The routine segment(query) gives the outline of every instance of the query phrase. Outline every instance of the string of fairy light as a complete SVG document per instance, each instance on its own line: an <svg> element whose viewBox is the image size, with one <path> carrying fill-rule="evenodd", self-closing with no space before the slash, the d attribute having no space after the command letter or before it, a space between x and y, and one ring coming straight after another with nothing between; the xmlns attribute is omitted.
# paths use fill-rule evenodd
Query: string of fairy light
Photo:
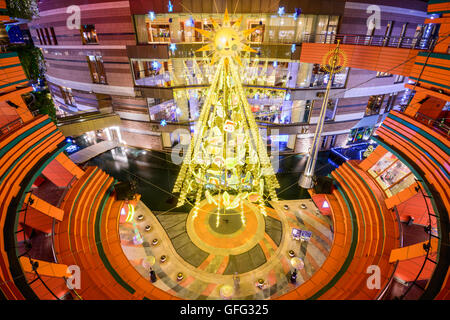
<svg viewBox="0 0 450 320"><path fill-rule="evenodd" d="M212 41L196 51L211 51L211 64L216 65L215 75L209 88L194 132L194 136L189 146L173 189L174 193L180 193L177 206L182 206L189 194L195 194L195 201L192 218L196 218L203 198L218 208L216 226L220 225L220 216L230 209L240 208L241 220L244 225L246 221L243 206L245 200L256 203L261 214L266 215L264 197L265 190L271 199L277 201L277 196L275 190L279 185L257 126L243 89L237 66L243 67L240 57L240 52L256 52L242 41L252 32L255 28L239 32L242 17L232 24L226 9L222 26L211 19L214 31L193 28Z"/></svg>

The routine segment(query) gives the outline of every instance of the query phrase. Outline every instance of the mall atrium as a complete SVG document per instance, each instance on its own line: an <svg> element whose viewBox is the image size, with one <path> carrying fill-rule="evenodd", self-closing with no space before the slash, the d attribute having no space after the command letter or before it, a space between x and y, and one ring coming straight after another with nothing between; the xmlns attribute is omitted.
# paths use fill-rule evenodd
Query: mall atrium
<svg viewBox="0 0 450 320"><path fill-rule="evenodd" d="M450 0L124 0L0 0L0 300L450 300L449 243L450 175Z"/></svg>

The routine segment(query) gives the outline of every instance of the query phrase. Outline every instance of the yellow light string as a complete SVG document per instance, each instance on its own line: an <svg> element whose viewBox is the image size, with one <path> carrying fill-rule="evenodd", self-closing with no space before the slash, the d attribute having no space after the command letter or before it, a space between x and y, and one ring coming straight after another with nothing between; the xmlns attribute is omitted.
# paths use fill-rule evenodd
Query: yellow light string
<svg viewBox="0 0 450 320"><path fill-rule="evenodd" d="M244 213L243 204L243 200L240 200L240 211L242 224L245 226L246 225L246 221Z"/></svg>

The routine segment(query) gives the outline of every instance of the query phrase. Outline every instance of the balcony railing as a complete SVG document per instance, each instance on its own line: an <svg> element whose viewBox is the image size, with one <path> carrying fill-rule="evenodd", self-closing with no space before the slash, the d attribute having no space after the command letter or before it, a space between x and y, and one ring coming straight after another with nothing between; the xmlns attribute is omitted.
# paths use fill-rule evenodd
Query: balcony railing
<svg viewBox="0 0 450 320"><path fill-rule="evenodd" d="M311 34L313 35L308 35L303 38L303 42L310 43L328 43L333 44L340 40L341 44L373 46L380 46L400 48L413 49L426 50L433 46L436 41L436 38L422 38L418 37L414 38L410 37L392 36L388 36L374 35L374 36L354 34Z"/></svg>
<svg viewBox="0 0 450 320"><path fill-rule="evenodd" d="M0 137L10 132L15 130L20 127L23 123L23 120L20 118L18 118L1 127L0 128Z"/></svg>
<svg viewBox="0 0 450 320"><path fill-rule="evenodd" d="M446 123L449 119L450 118L445 118L433 119L425 115L418 112L415 116L415 119L420 122L426 124L426 125L435 129L445 135L446 135L448 139L450 136L450 127Z"/></svg>
<svg viewBox="0 0 450 320"><path fill-rule="evenodd" d="M421 267L414 280L408 284L406 291L398 298L402 300L405 299L409 300L417 298L415 294L409 294L413 292L410 290L414 287L418 288L420 291L425 292L426 290L426 285L425 287L419 284L419 279L424 270L429 268L426 267L431 264L433 271L437 263L437 254L433 254L430 252L432 243L432 238L436 238L440 241L439 235L434 235L434 228L437 227L437 216L430 210L427 199L432 197L424 193L420 184L419 185L419 180L416 180L416 189L422 196L425 202L427 211L428 219L428 224L424 227L424 231L426 232L428 236L427 243L423 244L423 248L426 253ZM426 280L427 283L429 280Z"/></svg>
<svg viewBox="0 0 450 320"><path fill-rule="evenodd" d="M39 280L42 284L53 297L57 300L61 300L61 298L57 296L54 292L46 283L39 273L38 270L39 265L37 261L34 261L33 257L31 256L30 252L32 248L31 239L27 237L26 228L26 220L29 206L33 203L33 199L31 197L32 191L29 191L30 196L26 204L25 203L25 208L21 210L24 212L23 225L21 229L16 231L16 234L23 233L24 252L18 255L18 259L24 256L28 258L33 272L35 276L34 279L27 281L27 284L30 286L35 282Z"/></svg>

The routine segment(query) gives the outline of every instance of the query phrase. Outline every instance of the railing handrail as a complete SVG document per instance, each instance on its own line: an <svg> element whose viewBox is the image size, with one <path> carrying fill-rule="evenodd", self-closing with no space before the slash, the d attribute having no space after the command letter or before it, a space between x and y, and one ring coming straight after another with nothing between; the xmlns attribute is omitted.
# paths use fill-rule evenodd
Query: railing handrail
<svg viewBox="0 0 450 320"><path fill-rule="evenodd" d="M414 285L421 289L423 291L427 290L416 283L417 282L425 267L427 260L437 264L437 262L429 258L429 254L431 249L431 238L436 237L440 241L439 236L434 236L432 233L432 229L431 216L433 215L430 211L428 204L427 197L430 198L432 197L425 195L420 184L419 185L419 180L415 179L417 185L416 190L421 193L425 202L428 216L428 226L425 227L425 230L428 234L428 239L427 248L426 250L424 244L424 249L426 253L423 263L415 279L411 283L406 290L400 297L401 300L404 299Z"/></svg>
<svg viewBox="0 0 450 320"><path fill-rule="evenodd" d="M58 261L55 250L54 243L55 228L56 220L54 217L52 222L51 241L51 247L53 256L55 263L58 263ZM64 190L59 200L58 201L57 206L59 209L67 193L71 187L73 182L78 179L76 178L78 177L74 176L72 178L64 189Z"/></svg>
<svg viewBox="0 0 450 320"><path fill-rule="evenodd" d="M398 267L399 261L397 260L394 266L394 270L392 272L388 282L387 283L383 289L377 297L376 300L382 300L387 291L391 285L393 281L395 274L396 271ZM399 232L399 239L400 241L399 248L403 248L403 232L400 219L398 212L397 206L394 206L393 210L395 213L398 224Z"/></svg>
<svg viewBox="0 0 450 320"><path fill-rule="evenodd" d="M45 282L40 276L33 264L32 258L29 253L30 249L25 248L26 251L23 254L19 255L19 258L23 256L27 256L31 265L32 269L36 276L36 278L29 282L27 280L27 284L30 285L36 280L40 280L41 282L48 291L58 300L60 300L60 298L47 286ZM27 235L25 231L25 225L28 208L30 204L31 197L32 191L27 192L30 194L25 206L25 209L18 211L19 215L21 211L24 211L24 220L22 229L18 231L16 231L16 234L20 232L23 232L24 242L28 244L30 239L27 239Z"/></svg>
<svg viewBox="0 0 450 320"><path fill-rule="evenodd" d="M1 136L11 131L10 126L12 126L18 123L23 124L23 121L20 117L6 124L1 127L0 128L0 136Z"/></svg>
<svg viewBox="0 0 450 320"><path fill-rule="evenodd" d="M430 117L419 112L415 112L417 113L414 116L415 120L416 119L420 117L423 118L428 121L428 125L430 125L432 123L437 125L432 127L437 128L447 132L447 136L449 136L450 134L450 127L444 123L438 120L445 120L450 118L446 118L434 119Z"/></svg>
<svg viewBox="0 0 450 320"><path fill-rule="evenodd" d="M392 36L377 35L355 34L346 34L325 33L321 34L310 34L303 36L302 43L328 43L332 44L339 40L341 41L341 44L350 44L372 46L381 46L413 49L426 50L437 40L437 36L431 37L421 37ZM298 45L301 43L295 43Z"/></svg>

